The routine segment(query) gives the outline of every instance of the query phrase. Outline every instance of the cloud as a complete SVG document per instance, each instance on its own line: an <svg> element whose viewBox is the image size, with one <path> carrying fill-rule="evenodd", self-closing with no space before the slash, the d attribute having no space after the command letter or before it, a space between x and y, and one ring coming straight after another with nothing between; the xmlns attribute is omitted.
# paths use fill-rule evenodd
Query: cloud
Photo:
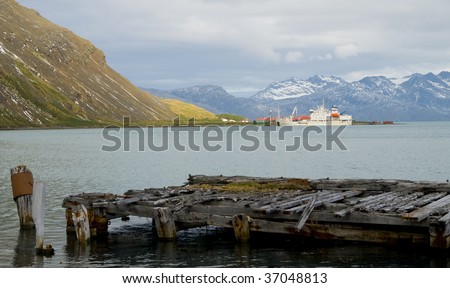
<svg viewBox="0 0 450 288"><path fill-rule="evenodd" d="M285 57L285 62L288 63L298 63L302 60L304 56L302 52L300 51L291 51L287 53Z"/></svg>
<svg viewBox="0 0 450 288"><path fill-rule="evenodd" d="M319 55L313 58L313 59L324 60L332 60L333 58L332 54L331 53L327 53L324 55Z"/></svg>
<svg viewBox="0 0 450 288"><path fill-rule="evenodd" d="M334 55L339 59L345 59L350 57L354 57L358 55L358 50L356 46L356 45L350 43L350 44L341 45L335 48L334 51Z"/></svg>
<svg viewBox="0 0 450 288"><path fill-rule="evenodd" d="M223 79L242 79L234 75L253 75L264 84L293 75L302 78L317 74L344 76L360 71L385 71L395 69L402 72L403 67L439 67L448 68L450 40L448 36L450 0L434 0L433 4L420 0L400 0L396 1L380 0L376 2L365 0L319 0L315 1L293 0L170 0L135 0L131 1L115 0L83 0L71 1L49 0L44 1L18 0L21 4L38 10L42 15L88 39L105 52L108 60L119 71L136 83L147 83L152 79L177 79L184 83L194 79L204 79L218 85L233 85ZM240 83L233 86L254 86L254 83ZM292 65L301 61L302 65Z"/></svg>

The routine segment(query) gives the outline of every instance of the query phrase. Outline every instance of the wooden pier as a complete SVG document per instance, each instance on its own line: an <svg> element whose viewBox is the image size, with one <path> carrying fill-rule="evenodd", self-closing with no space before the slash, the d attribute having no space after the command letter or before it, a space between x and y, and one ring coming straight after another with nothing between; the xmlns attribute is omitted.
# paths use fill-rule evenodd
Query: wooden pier
<svg viewBox="0 0 450 288"><path fill-rule="evenodd" d="M446 182L423 182L399 180L359 179L322 179L270 178L235 176L216 176L190 175L186 184L180 186L128 191L122 195L110 194L85 193L66 197L62 205L66 210L68 232L76 230L74 218L80 206L87 209L91 237L106 235L109 219L133 216L152 218L159 238L168 240L175 239L177 231L207 225L232 228L238 241L246 241L257 236L259 232L296 235L314 239L344 240L394 244L418 245L446 249L450 248L450 184Z"/></svg>

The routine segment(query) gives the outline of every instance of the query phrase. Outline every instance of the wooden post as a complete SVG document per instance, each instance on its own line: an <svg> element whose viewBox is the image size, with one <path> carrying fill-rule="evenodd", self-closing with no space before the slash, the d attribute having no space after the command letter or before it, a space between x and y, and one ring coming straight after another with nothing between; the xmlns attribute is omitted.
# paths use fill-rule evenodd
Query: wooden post
<svg viewBox="0 0 450 288"><path fill-rule="evenodd" d="M250 239L249 218L247 215L243 214L238 214L240 215L235 215L233 218L233 226L236 239L242 242L246 242Z"/></svg>
<svg viewBox="0 0 450 288"><path fill-rule="evenodd" d="M20 165L16 167L11 169L11 179L14 201L16 202L19 218L20 224L20 228L27 229L34 229L35 225L33 221L32 212L32 206L33 182L33 175L30 170L27 169L26 165Z"/></svg>
<svg viewBox="0 0 450 288"><path fill-rule="evenodd" d="M173 218L171 209L166 207L155 208L155 219L154 217L158 237L162 240L172 240L176 239L176 226Z"/></svg>
<svg viewBox="0 0 450 288"><path fill-rule="evenodd" d="M32 205L32 211L33 219L35 224L36 232L36 254L39 255L50 256L54 255L54 250L51 244L47 244L44 248L44 235L45 205L46 191L46 187L45 183L38 183L33 186Z"/></svg>
<svg viewBox="0 0 450 288"><path fill-rule="evenodd" d="M91 205L93 206L92 213L93 213L92 217L92 220L90 224L90 229L91 237L103 236L107 235L108 231L108 220L106 214L106 209L109 203L105 202L95 202Z"/></svg>
<svg viewBox="0 0 450 288"><path fill-rule="evenodd" d="M90 240L90 236L89 219L87 210L82 204L78 204L72 211L72 220L74 225L77 238L82 244L86 244Z"/></svg>
<svg viewBox="0 0 450 288"><path fill-rule="evenodd" d="M66 208L65 217L66 215L66 233L69 234L74 234L76 233L75 228L74 221L73 223L72 209L74 208Z"/></svg>
<svg viewBox="0 0 450 288"><path fill-rule="evenodd" d="M439 248L446 249L450 248L450 212L444 216L438 219L430 217L429 227L430 237L430 246L434 248Z"/></svg>
<svg viewBox="0 0 450 288"><path fill-rule="evenodd" d="M44 248L44 225L45 203L45 197L46 187L44 183L38 183L34 185L32 200L32 214L35 225L36 231L36 250L37 254L43 254Z"/></svg>

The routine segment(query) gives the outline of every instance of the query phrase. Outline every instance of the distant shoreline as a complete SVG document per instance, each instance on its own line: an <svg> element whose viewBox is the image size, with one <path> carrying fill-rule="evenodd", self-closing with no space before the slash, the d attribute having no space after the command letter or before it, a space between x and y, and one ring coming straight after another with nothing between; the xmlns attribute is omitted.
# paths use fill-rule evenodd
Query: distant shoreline
<svg viewBox="0 0 450 288"><path fill-rule="evenodd" d="M0 127L0 131L28 131L51 130L58 130L81 129L101 129L111 127L115 127L124 128L124 126L123 125L119 125L109 124L111 125L97 126L81 126L77 127L71 126L65 126L43 127ZM251 122L245 123L241 123L237 122L233 123L203 123L199 121L201 123L196 123L193 125L182 124L178 125L169 124L169 122L165 123L158 123L138 125L139 124L127 126L125 128L141 127L177 127L200 126L198 127L217 126L223 127L230 126L247 126L251 125L258 126L267 126L269 125L259 124L256 125ZM407 123L428 122L450 122L450 120L441 120L437 121L403 121L399 122L391 121L354 121L351 126L380 126L399 125Z"/></svg>
<svg viewBox="0 0 450 288"><path fill-rule="evenodd" d="M211 126L219 126L223 127L230 126L247 126L251 125L258 126L270 126L261 124L254 125L253 123L208 123L210 124L186 125L174 125L162 124L134 125L126 126L126 127L119 125L92 126L86 127L88 126L73 127L73 126L43 127L16 127L0 128L0 131L28 131L51 130L67 130L74 129L72 130L79 129L101 129L111 127L129 128L138 127L164 127L168 126L173 127L184 127L193 126L191 127L198 126L202 127ZM352 125L389 125L400 124L396 122L387 123L372 121L357 121ZM270 125L275 126L277 125Z"/></svg>

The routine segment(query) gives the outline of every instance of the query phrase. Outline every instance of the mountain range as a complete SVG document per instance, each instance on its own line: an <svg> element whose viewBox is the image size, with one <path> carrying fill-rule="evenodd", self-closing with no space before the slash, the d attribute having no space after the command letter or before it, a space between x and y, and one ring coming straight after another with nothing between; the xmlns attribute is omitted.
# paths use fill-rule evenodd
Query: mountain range
<svg viewBox="0 0 450 288"><path fill-rule="evenodd" d="M87 40L81 38L70 31L43 18L37 11L23 7L13 0L0 0L0 128L80 126L100 126L122 123L124 117L130 117L133 123L147 123L152 121L165 120L169 121L180 115L180 110L195 114L200 112L215 118L211 113L187 103L159 98L139 88L108 66L104 53Z"/></svg>
<svg viewBox="0 0 450 288"><path fill-rule="evenodd" d="M251 120L260 117L275 116L279 111L281 115L289 115L296 106L299 114L307 114L310 108L314 108L324 101L327 106L337 105L341 111L352 115L354 119L364 121L407 121L450 120L450 72L443 71L438 74L413 74L401 79L389 79L383 76L366 77L358 81L348 82L338 77L317 75L304 80L292 78L271 83L264 89L247 98L233 96L220 86L204 85L172 90L143 89L139 88L108 66L105 54L90 42L43 18L37 11L23 7L13 0L0 0L0 128L80 126L101 126L122 123L123 117L131 117L133 123L142 124L160 120L169 121L178 116L208 119L217 119L213 113L243 115Z"/></svg>
<svg viewBox="0 0 450 288"><path fill-rule="evenodd" d="M390 79L384 76L375 76L365 77L358 81L348 82L338 77L315 75L303 81L293 77L285 80L273 82L264 89L247 98L233 96L226 92L222 87L209 85L196 86L187 88L162 91L151 88L152 93L161 97L174 98L192 103L216 113L231 113L241 115L253 119L260 117L267 117L272 114L290 115L296 106L300 114L307 114L310 108L314 108L323 103L327 106L337 105L341 111L352 115L354 119L364 121L417 121L450 120L450 72L443 71L436 75L432 73L422 74L413 74L400 79Z"/></svg>

